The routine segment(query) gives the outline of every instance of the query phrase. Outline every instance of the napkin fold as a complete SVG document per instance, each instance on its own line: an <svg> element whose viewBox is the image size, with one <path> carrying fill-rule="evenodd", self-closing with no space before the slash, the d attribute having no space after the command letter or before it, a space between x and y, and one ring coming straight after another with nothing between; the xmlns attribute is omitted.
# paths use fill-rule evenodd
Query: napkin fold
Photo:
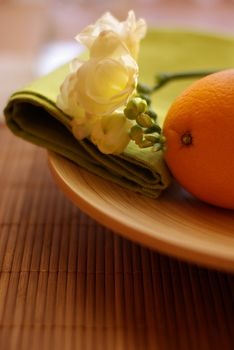
<svg viewBox="0 0 234 350"><path fill-rule="evenodd" d="M63 66L47 76L40 79L24 89L12 95L5 110L6 121L8 126L14 134L37 145L53 151L69 159L78 165L93 173L124 187L151 197L156 197L170 184L170 176L163 160L161 152L156 153L149 150L140 150L134 143L130 143L126 150L121 155L107 155L100 152L95 145L87 139L79 141L73 137L70 127L70 117L63 113L56 105L56 99L61 84L68 72L68 66Z"/></svg>
<svg viewBox="0 0 234 350"><path fill-rule="evenodd" d="M4 112L8 126L14 134L28 141L64 156L87 170L107 180L111 181L131 190L153 198L158 197L163 190L169 186L171 178L168 170L164 162L162 151L154 152L150 149L139 149L132 141L121 155L109 155L103 154L87 139L80 141L76 140L72 134L70 127L70 117L63 113L56 105L56 101L60 86L68 73L68 65L59 68L48 75L37 80L28 86L12 95L9 100ZM165 71L165 67L170 71L206 68L230 67L234 57L233 39L217 37L202 34L168 31L150 31L142 45L139 65L141 74L141 81L150 82L155 72ZM174 84L170 87L166 88L156 96L155 106L162 120L171 102L189 82ZM219 52L219 58L212 56L212 52ZM219 51L222 46L223 54Z"/></svg>

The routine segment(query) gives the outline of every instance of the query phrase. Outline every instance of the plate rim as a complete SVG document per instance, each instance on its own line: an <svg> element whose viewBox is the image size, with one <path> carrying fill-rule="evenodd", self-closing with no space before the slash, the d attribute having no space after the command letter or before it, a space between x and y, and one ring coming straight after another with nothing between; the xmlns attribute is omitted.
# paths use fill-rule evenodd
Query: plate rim
<svg viewBox="0 0 234 350"><path fill-rule="evenodd" d="M48 153L48 163L50 171L55 181L55 182L62 191L74 204L88 215L104 226L123 237L148 248L186 262L191 263L208 268L212 268L229 272L234 272L234 256L233 259L219 255L218 257L208 252L200 251L174 243L169 240L163 240L158 237L153 237L146 232L142 236L142 230L134 229L131 225L121 222L114 217L107 214L105 211L91 203L79 193L75 193L69 185L67 181L64 180L56 166L56 160L63 161L70 163L76 167L82 172L90 173L64 157L54 152L50 151ZM91 174L92 176L97 177L97 175ZM119 186L122 191L123 189Z"/></svg>

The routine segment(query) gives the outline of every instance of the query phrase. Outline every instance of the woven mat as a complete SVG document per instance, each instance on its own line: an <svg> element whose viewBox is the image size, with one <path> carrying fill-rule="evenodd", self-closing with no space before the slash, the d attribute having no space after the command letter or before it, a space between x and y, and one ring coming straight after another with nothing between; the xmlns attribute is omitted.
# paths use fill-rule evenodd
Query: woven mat
<svg viewBox="0 0 234 350"><path fill-rule="evenodd" d="M46 152L13 136L3 125L0 129L0 286L0 350L18 349L62 350L87 349L146 350L150 349L173 350L234 349L233 329L234 323L234 276L216 271L198 267L164 256L124 239L98 224L68 201L65 197L55 186L48 170Z"/></svg>

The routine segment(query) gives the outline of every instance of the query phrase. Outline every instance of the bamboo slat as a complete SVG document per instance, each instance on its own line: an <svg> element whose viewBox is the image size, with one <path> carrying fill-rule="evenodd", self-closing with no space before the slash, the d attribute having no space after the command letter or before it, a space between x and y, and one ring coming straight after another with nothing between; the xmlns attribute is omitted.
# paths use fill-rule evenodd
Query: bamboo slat
<svg viewBox="0 0 234 350"><path fill-rule="evenodd" d="M48 170L46 152L13 136L3 125L0 129L0 320L0 350L52 350L96 349L105 350L154 350L206 350L215 349L230 350L234 348L234 279L233 275L188 264L157 253L129 241L100 225L77 208L56 188Z"/></svg>

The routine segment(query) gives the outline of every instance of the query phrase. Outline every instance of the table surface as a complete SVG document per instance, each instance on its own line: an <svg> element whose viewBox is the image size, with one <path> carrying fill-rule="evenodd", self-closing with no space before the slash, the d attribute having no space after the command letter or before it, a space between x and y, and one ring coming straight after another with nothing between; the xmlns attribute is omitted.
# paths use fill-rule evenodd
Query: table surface
<svg viewBox="0 0 234 350"><path fill-rule="evenodd" d="M0 129L0 229L0 349L12 350L41 349L72 350L76 349L145 350L151 349L176 350L198 349L203 350L230 350L234 348L233 328L234 314L234 275L203 268L162 255L122 238L99 224L78 209L56 188L48 169L46 151L13 136L3 125Z"/></svg>
<svg viewBox="0 0 234 350"><path fill-rule="evenodd" d="M147 249L125 239L100 225L73 205L55 186L48 169L46 151L14 137L4 125L0 125L0 320L0 349L7 350L46 349L67 350L82 349L119 350L131 349L144 350L152 349L169 350L206 350L215 349L230 350L234 348L233 328L234 320L234 279L233 275L188 264ZM34 78L35 62L47 40L70 40L84 25L97 18L105 9L102 1L98 6L89 1L87 6L79 5L79 11L75 12L73 7L62 7L61 2L53 11L53 34L48 19L49 9L44 5L23 7L13 2L0 2L0 75L3 82L0 88L0 109L10 92ZM234 3L230 1L216 1L212 8L211 1L205 6L193 6L182 1L155 2L147 0L147 5L142 1L132 7L152 25L188 27L232 34L234 30ZM126 9L111 2L115 14L123 15ZM9 31L9 21L16 24Z"/></svg>

